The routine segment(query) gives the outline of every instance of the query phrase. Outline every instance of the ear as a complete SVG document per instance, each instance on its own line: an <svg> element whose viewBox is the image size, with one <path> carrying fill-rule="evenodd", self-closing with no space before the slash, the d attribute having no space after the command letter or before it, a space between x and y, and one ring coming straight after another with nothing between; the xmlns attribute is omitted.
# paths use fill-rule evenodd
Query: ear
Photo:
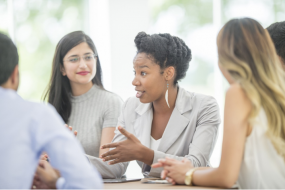
<svg viewBox="0 0 285 190"><path fill-rule="evenodd" d="M12 84L15 85L15 84L18 85L19 79L19 67L20 66L16 65L10 77L11 79Z"/></svg>
<svg viewBox="0 0 285 190"><path fill-rule="evenodd" d="M169 81L174 79L175 73L175 68L173 66L169 66L171 67L167 67L164 71L164 74L165 80Z"/></svg>
<svg viewBox="0 0 285 190"><path fill-rule="evenodd" d="M278 56L279 59L282 65L282 66L284 70L285 64L285 60L280 56Z"/></svg>
<svg viewBox="0 0 285 190"><path fill-rule="evenodd" d="M65 75L66 77L66 72L64 66L60 65L60 71L64 77Z"/></svg>

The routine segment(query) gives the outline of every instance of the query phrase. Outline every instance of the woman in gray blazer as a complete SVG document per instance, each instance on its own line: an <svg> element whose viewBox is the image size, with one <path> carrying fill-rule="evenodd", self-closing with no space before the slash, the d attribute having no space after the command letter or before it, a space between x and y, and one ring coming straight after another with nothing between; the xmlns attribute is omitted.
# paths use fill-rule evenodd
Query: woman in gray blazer
<svg viewBox="0 0 285 190"><path fill-rule="evenodd" d="M170 157L179 160L186 158L190 160L195 167L207 166L216 141L217 133L220 122L219 109L216 100L212 97L187 91L178 86L178 80L184 78L189 67L189 63L191 59L191 51L182 39L166 34L155 34L150 36L141 31L135 38L135 43L138 50L133 62L135 77L132 83L136 88L137 93L135 97L131 97L124 103L112 143L102 146L101 149L112 148L109 152L102 154L99 159L91 160L100 172L103 178L120 178L125 172L129 161L137 160L142 169L143 174L156 177L160 177L161 168L151 168L150 165L157 162L161 158Z"/></svg>

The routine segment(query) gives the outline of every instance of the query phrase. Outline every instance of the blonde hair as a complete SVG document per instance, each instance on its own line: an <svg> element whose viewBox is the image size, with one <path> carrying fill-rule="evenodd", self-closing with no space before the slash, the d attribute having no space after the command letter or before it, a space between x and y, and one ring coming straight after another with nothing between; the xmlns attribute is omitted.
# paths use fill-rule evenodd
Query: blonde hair
<svg viewBox="0 0 285 190"><path fill-rule="evenodd" d="M285 159L285 78L285 74L276 53L275 48L267 31L255 20L248 18L243 18L241 19L234 19L227 22L220 32L217 40L219 60L220 65L227 70L233 79L242 87L249 99L252 105L249 121L251 123L258 114L261 108L263 108L266 114L268 122L268 127L267 134L279 155L280 155Z"/></svg>

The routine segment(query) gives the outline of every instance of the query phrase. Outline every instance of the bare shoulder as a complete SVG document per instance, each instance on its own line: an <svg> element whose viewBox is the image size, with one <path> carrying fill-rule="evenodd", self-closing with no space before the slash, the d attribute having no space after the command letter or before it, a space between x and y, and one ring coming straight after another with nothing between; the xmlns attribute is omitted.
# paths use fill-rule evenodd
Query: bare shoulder
<svg viewBox="0 0 285 190"><path fill-rule="evenodd" d="M240 100L249 101L249 100L245 92L242 87L238 84L232 84L229 88L226 93L226 97L232 99L236 99Z"/></svg>
<svg viewBox="0 0 285 190"><path fill-rule="evenodd" d="M230 85L229 89L227 90L227 94L233 94L237 93L241 95L242 94L246 95L245 94L245 93L241 86L239 84L235 83L235 84Z"/></svg>
<svg viewBox="0 0 285 190"><path fill-rule="evenodd" d="M228 106L232 108L234 108L235 111L244 111L242 112L246 115L250 112L251 108L251 102L244 90L239 84L232 84L226 93L226 106Z"/></svg>

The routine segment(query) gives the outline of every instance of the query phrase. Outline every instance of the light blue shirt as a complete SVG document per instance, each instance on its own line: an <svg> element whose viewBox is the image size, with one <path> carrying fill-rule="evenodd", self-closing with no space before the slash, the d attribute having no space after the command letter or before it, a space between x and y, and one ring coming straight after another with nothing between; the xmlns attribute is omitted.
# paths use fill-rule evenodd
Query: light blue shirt
<svg viewBox="0 0 285 190"><path fill-rule="evenodd" d="M31 187L34 174L37 167L40 155L44 150L49 156L51 165L60 171L61 177L56 184L58 189L66 188L69 189L82 188L86 189L103 188L101 177L95 168L89 164L82 148L74 136L64 125L63 121L52 106L39 103L35 103L23 100L14 90L10 90L0 87L0 189L4 189L8 188L17 189L23 188L27 189Z"/></svg>

